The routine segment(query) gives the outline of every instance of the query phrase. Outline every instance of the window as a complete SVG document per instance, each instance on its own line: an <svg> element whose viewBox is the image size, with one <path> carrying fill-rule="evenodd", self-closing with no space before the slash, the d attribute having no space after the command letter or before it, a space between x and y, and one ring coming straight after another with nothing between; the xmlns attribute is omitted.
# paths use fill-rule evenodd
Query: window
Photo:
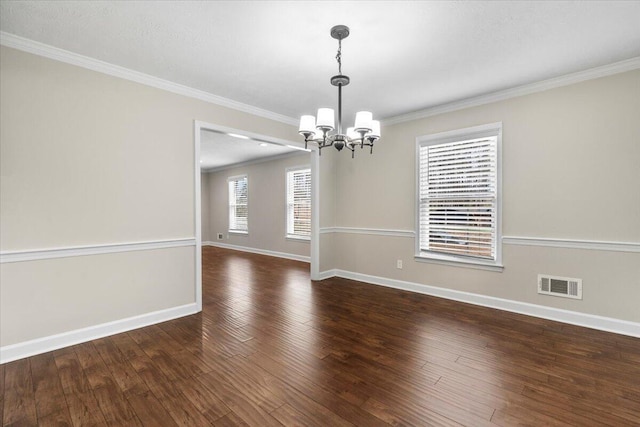
<svg viewBox="0 0 640 427"><path fill-rule="evenodd" d="M460 263L501 268L500 227L500 200L501 182L500 177L501 123L482 126L417 138L417 183L418 199L416 251L416 258L449 263Z"/></svg>
<svg viewBox="0 0 640 427"><path fill-rule="evenodd" d="M246 175L228 178L229 198L229 232L242 233L248 233L248 180Z"/></svg>
<svg viewBox="0 0 640 427"><path fill-rule="evenodd" d="M310 239L311 227L311 172L309 168L297 168L293 169L288 169L286 175L287 222L287 237L291 238Z"/></svg>

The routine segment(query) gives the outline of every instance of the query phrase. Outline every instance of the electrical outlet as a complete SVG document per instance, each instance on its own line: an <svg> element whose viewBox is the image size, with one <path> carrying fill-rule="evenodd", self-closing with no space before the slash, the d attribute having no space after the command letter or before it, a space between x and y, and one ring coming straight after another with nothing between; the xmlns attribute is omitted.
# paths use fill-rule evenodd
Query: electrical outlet
<svg viewBox="0 0 640 427"><path fill-rule="evenodd" d="M219 239L217 240L222 240L223 238L223 233L218 233L217 238Z"/></svg>
<svg viewBox="0 0 640 427"><path fill-rule="evenodd" d="M403 267L403 261L399 259L398 261L397 259L397 263L396 265L397 269L402 269Z"/></svg>

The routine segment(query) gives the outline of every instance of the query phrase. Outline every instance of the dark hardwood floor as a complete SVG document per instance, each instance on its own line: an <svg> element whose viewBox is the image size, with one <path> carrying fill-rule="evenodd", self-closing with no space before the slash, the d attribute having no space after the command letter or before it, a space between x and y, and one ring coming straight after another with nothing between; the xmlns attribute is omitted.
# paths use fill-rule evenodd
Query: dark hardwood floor
<svg viewBox="0 0 640 427"><path fill-rule="evenodd" d="M385 426L389 425L542 426L640 426L640 339L632 338L342 279L310 282L306 263L205 247L203 259L203 313L5 364L0 366L0 417L4 425L231 426Z"/></svg>

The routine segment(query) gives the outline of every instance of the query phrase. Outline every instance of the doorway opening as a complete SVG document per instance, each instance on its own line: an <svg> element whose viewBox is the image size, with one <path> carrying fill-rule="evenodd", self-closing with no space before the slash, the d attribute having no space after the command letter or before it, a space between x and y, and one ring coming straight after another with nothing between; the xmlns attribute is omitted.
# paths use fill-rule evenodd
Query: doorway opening
<svg viewBox="0 0 640 427"><path fill-rule="evenodd" d="M196 279L195 288L196 302L198 311L202 311L202 248L203 244L202 203L202 172L226 169L225 165L212 166L205 164L209 168L201 168L202 152L202 145L211 133L222 137L216 139L220 141L225 140L227 145L235 138L248 140L255 144L263 146L271 145L272 151L281 152L302 150L307 152L306 162L310 165L311 175L311 220L309 250L310 274L311 280L319 280L319 180L319 159L317 149L304 150L303 144L266 135L254 133L200 121L194 121L194 159L195 173L194 216L196 243L195 266ZM238 164L238 159L242 159L242 153L239 158L225 160L230 168L234 162ZM239 162L247 165L261 160L240 160ZM219 235L217 230L209 230L211 234ZM272 156L274 160L279 156ZM287 154L282 154L283 158Z"/></svg>

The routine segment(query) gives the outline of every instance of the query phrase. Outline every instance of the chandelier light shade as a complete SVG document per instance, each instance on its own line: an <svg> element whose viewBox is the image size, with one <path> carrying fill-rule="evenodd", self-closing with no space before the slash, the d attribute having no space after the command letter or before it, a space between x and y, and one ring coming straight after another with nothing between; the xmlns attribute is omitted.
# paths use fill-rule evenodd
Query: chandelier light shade
<svg viewBox="0 0 640 427"><path fill-rule="evenodd" d="M335 125L335 111L330 108L318 108L316 116L308 115L301 116L300 121L299 132L305 139L305 149L309 143L316 143L320 153L322 148L333 146L339 151L346 147L351 151L353 159L356 147L364 148L365 146L369 147L372 154L374 142L381 138L380 121L373 120L373 114L368 111L361 111L356 113L354 126L348 128L343 133L342 124L342 87L349 84L351 78L342 74L341 65L341 41L349 36L350 29L344 25L337 25L332 28L330 33L333 38L338 40L338 51L336 57L339 73L330 79L331 85L338 87L338 104L337 129Z"/></svg>

